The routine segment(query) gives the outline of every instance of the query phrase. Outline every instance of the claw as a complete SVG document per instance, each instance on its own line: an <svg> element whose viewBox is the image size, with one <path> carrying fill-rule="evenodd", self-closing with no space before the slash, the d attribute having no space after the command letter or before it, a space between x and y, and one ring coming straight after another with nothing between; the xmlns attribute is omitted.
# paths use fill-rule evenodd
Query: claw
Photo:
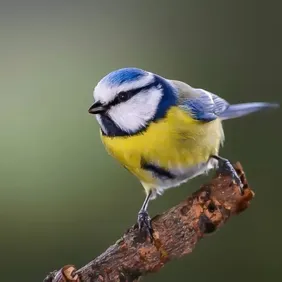
<svg viewBox="0 0 282 282"><path fill-rule="evenodd" d="M243 188L244 186L242 182L234 168L232 167L234 171L235 172L230 172L232 173L232 177L238 187L239 187L241 195L245 194L244 193L244 189Z"/></svg>
<svg viewBox="0 0 282 282"><path fill-rule="evenodd" d="M151 223L151 219L147 211L143 210L141 210L138 214L138 223L139 229L142 233L142 231L146 232L147 236L148 234L152 241L153 239L153 229Z"/></svg>
<svg viewBox="0 0 282 282"><path fill-rule="evenodd" d="M243 188L244 186L241 180L236 171L232 165L229 160L223 158L218 156L213 156L214 158L218 160L219 170L224 172L225 171L226 171L231 174L233 179L239 188L240 190L241 195L245 194L244 193L244 189Z"/></svg>

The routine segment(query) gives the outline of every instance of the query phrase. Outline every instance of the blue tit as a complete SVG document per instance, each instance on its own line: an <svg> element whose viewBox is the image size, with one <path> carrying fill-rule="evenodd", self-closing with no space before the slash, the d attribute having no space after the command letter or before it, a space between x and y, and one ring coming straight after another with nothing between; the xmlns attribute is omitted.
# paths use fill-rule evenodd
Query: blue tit
<svg viewBox="0 0 282 282"><path fill-rule="evenodd" d="M206 90L193 87L181 81L167 79L156 74L136 68L124 68L112 72L101 79L96 86L93 93L94 103L89 109L89 113L94 114L100 126L101 139L108 153L118 160L121 164L139 179L146 192L146 198L138 214L138 227L152 234L151 220L147 211L149 201L162 194L166 189L177 186L196 176L206 173L211 169L217 167L230 171L238 185L242 188L240 180L233 167L228 160L217 155L224 140L224 134L221 121L243 116L264 109L275 108L279 105L273 103L257 102L231 105L226 101L218 96Z"/></svg>

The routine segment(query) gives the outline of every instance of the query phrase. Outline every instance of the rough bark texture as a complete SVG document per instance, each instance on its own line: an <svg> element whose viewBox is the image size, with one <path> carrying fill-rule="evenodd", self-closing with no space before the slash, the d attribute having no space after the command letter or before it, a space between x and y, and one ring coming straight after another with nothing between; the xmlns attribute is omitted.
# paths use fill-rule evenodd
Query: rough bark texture
<svg viewBox="0 0 282 282"><path fill-rule="evenodd" d="M136 225L132 226L116 243L108 248L105 252L83 267L77 270L74 266L68 265L58 271L54 271L45 278L44 282L64 282L68 281L79 282L101 282L116 281L123 282L138 281L140 277L159 270L168 262L173 259L181 257L192 252L195 246L198 242L205 234L213 232L226 222L231 216L239 213L246 209L254 195L252 191L248 186L244 173L240 164L238 162L235 167L244 185L244 194L241 196L238 185L234 184L231 176L226 174L217 172L216 176L209 183L205 184L191 196L176 206L160 215L154 217L152 221L152 225L155 232L153 242L143 234L139 232Z"/></svg>

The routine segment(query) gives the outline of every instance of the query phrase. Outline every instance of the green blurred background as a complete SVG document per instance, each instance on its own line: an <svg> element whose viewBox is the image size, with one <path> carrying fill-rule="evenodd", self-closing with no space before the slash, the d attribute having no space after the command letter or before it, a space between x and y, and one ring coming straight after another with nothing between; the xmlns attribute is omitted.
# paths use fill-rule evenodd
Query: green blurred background
<svg viewBox="0 0 282 282"><path fill-rule="evenodd" d="M124 233L125 229L135 222L136 216L144 197L144 193L139 182L106 153L100 141L97 123L87 111L92 101L92 92L95 85L105 74L115 69L127 66L136 66L167 77L185 81L194 86L205 88L233 102L264 100L282 102L281 62L281 33L282 22L279 1L167 1L113 1L1 1L0 8L0 128L1 132L0 153L0 218L1 228L0 237L1 281L9 282L26 281L33 282L42 281L48 272L69 263L82 266L104 250ZM266 112L227 122L225 126L227 142L220 154L234 161L240 160L256 193L256 197L250 209L230 222L215 235L207 238L200 243L192 254L180 260L171 262L157 274L146 277L143 281L211 281L279 281L282 275L281 210L282 190L280 186L281 141L281 110ZM209 178L200 177L177 189L170 190L149 206L151 215L161 212L177 203Z"/></svg>

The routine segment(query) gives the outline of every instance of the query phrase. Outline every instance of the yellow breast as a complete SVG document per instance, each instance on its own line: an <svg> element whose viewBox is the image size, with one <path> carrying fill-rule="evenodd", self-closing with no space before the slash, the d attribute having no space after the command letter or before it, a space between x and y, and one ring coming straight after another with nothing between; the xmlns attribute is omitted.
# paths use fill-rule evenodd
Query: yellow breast
<svg viewBox="0 0 282 282"><path fill-rule="evenodd" d="M125 137L113 137L101 136L102 140L108 152L120 162L143 182L150 183L154 181L150 174L143 170L140 165L141 157L164 168L173 168L194 166L199 163L208 161L211 154L217 154L220 144L224 137L220 120L215 120L208 123L194 120L184 111L177 107L172 107L168 112L166 117L157 122L152 122L146 130L137 135Z"/></svg>

